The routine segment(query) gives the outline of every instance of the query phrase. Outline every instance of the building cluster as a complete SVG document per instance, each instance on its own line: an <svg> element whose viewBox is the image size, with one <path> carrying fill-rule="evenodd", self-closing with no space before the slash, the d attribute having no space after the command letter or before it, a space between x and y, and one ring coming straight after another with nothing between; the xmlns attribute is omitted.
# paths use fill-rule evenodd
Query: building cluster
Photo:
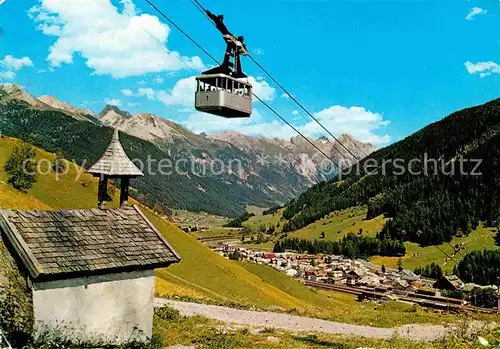
<svg viewBox="0 0 500 349"><path fill-rule="evenodd" d="M460 290L469 291L476 287L482 288L483 286L472 284L465 284L455 275L443 276L442 280L436 280L422 277L407 269L382 268L362 260L355 260L336 255L319 255L291 253L274 253L250 250L243 248L237 248L228 245L220 246L211 247L224 257L231 257L269 266L294 278L305 281L322 282L332 285L347 286L363 286L379 290L426 291L431 294L440 295L440 290L448 290L455 291Z"/></svg>
<svg viewBox="0 0 500 349"><path fill-rule="evenodd" d="M435 280L431 280L421 279L418 275L407 269L399 270L387 268L384 273L380 268L369 265L366 261L349 259L342 256L334 255L316 255L292 253L288 252L280 253L273 253L249 250L244 248L235 248L231 246L219 246L212 248L222 255L229 258L231 254L237 254L237 258L260 264L268 265L292 277L305 280L341 285L362 285L371 287L388 286L388 287L405 289L410 288L422 288L427 287L432 288Z"/></svg>

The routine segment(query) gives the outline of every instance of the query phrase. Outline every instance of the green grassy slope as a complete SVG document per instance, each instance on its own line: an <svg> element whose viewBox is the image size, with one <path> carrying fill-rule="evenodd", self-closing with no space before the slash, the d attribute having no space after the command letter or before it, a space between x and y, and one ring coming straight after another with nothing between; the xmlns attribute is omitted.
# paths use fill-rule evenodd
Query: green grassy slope
<svg viewBox="0 0 500 349"><path fill-rule="evenodd" d="M433 262L439 264L442 268L444 272L452 272L454 267L462 258L466 254L475 250L492 249L499 249L500 246L496 246L494 241L495 229L479 226L477 229L472 231L468 236L462 237L455 237L449 244L447 243L437 246L429 246L423 247L415 243L405 242L406 254L403 258L403 266L412 270L420 266L424 266ZM397 267L398 257L383 257L377 256L371 258L371 262L380 265L384 265L390 267ZM452 256L454 250L453 246L463 244L461 251L451 260L445 255Z"/></svg>
<svg viewBox="0 0 500 349"><path fill-rule="evenodd" d="M325 232L325 240L330 240L335 241L340 239L350 233L357 233L361 232L364 235L368 235L374 237L376 234L383 226L385 219L381 216L369 220L365 219L366 215L366 207L353 207L348 209L339 211L332 212L325 218L320 219L313 223L303 228L289 234L290 237L296 237L310 240L319 239L322 232Z"/></svg>
<svg viewBox="0 0 500 349"><path fill-rule="evenodd" d="M183 258L181 262L168 268L157 270L157 291L158 295L183 296L202 301L209 301L229 305L274 309L278 308L289 311L354 323L371 324L381 326L392 326L404 323L454 321L454 316L442 316L418 311L410 317L406 315L410 310L411 306L391 303L377 309L373 304L357 303L352 296L347 295L313 291L276 270L260 265L233 262L222 257L197 241L195 237L183 232L172 223L160 217L144 206L143 211ZM52 174L40 177L34 188L25 193L15 191L4 184L0 185L0 207L22 209L47 209L93 207L97 191L95 179L85 174L78 181L68 178L56 182ZM0 169L9 154L16 140L4 138L0 140L2 152L0 159ZM36 155L40 158L51 159L53 155L39 149ZM52 193L63 192L60 200ZM90 185L81 188L84 181L91 181ZM0 178L5 179L5 174L0 170Z"/></svg>
<svg viewBox="0 0 500 349"><path fill-rule="evenodd" d="M416 242L425 245L440 244L451 239L461 231L470 231L480 220L487 221L492 227L499 222L500 212L497 200L500 189L497 178L500 150L500 125L499 120L500 98L482 105L458 111L402 140L371 154L360 162L341 182L320 183L314 186L287 204L283 216L288 220L283 226L283 231L296 231L318 221L333 211L345 209L362 204L368 206L367 219L384 214L390 218L384 228L384 236L392 239ZM479 169L482 175L478 176L475 159L482 159ZM461 156L470 161L462 162ZM411 164L412 171L407 170Z"/></svg>
<svg viewBox="0 0 500 349"><path fill-rule="evenodd" d="M271 274L264 277L254 274L241 265L223 258L200 243L193 237L183 232L170 222L158 216L145 207L145 212L162 234L166 237L181 256L181 262L169 268L157 270L157 293L168 295L185 295L196 298L205 299L227 304L231 303L246 306L255 306L260 308L275 307L303 312L309 309L323 309L330 301L326 295L318 296L304 286L288 278L285 280L292 286L294 291L280 283L272 284L270 280L281 280L286 276L270 269ZM88 174L84 174L76 181L74 176L79 169L71 165L69 174L57 181L53 172L46 175L40 175L34 187L26 193L17 191L4 184L0 184L0 207L6 208L27 209L89 208L96 207L97 181ZM0 181L7 179L3 169L3 165L18 141L14 139L4 137L0 139ZM52 160L54 155L42 150L37 150L37 158Z"/></svg>
<svg viewBox="0 0 500 349"><path fill-rule="evenodd" d="M147 210L147 214L162 233L182 256L182 262L172 267L158 272L159 279L164 279L173 284L177 284L179 289L192 290L206 298L221 301L232 301L243 304L264 307L274 305L281 306L285 308L305 308L308 304L289 295L266 283L240 266L222 257L209 249L192 237L184 233L173 224ZM97 187L97 180L87 174L83 174L79 179L75 180L77 173L80 169L70 163L70 172L57 182L54 172L38 176L38 182L26 193L17 191L4 184L0 184L0 207L21 209L76 208L87 208L96 207ZM3 165L17 143L16 139L4 137L0 141L0 180L5 182L7 178L3 170ZM45 159L52 160L54 155L42 150L37 150L37 159Z"/></svg>
<svg viewBox="0 0 500 349"><path fill-rule="evenodd" d="M26 208L39 208L41 209L49 207L58 208L80 208L84 209L89 208L96 207L97 203L97 199L95 193L97 193L98 182L91 175L84 173L80 167L68 162L68 173L57 180L54 171L47 171L50 164L55 158L54 154L41 150L37 152L37 161L42 159L50 161L44 161L41 165L41 170L46 174L38 176L38 180L35 186L27 192L28 196L24 193L10 189L5 184L2 193L4 194L1 200L6 207L14 207L14 201L18 202ZM19 141L13 138L3 137L0 141L0 181L7 182L7 177L3 168L4 164L14 148ZM38 206L32 202L30 202L33 197L38 204ZM15 200L11 195L18 196Z"/></svg>

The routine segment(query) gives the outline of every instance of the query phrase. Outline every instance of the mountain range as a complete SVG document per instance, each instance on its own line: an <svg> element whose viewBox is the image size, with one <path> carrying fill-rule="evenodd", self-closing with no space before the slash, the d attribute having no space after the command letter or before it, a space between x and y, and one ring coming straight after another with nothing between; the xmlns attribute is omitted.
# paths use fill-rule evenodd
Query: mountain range
<svg viewBox="0 0 500 349"><path fill-rule="evenodd" d="M449 242L454 236L466 236L480 224L490 227L500 227L500 183L498 176L500 169L500 98L484 104L455 112L398 142L370 154L356 165L357 171L352 171L347 175L314 185L297 198L288 203L283 216L288 221L283 224L283 231L294 231L313 223L333 211L361 205L368 206L366 218L371 219L383 214L388 219L378 237L418 243L425 246Z"/></svg>
<svg viewBox="0 0 500 349"><path fill-rule="evenodd" d="M122 133L120 137L127 153L132 158L147 161L148 156L157 160L167 159L172 163L181 163L182 170L166 175L147 174L133 183L137 190L133 194L150 204L158 204L164 207L202 211L231 216L241 213L247 204L267 206L285 202L295 197L309 187L332 176L332 171L324 173L322 166L329 162L305 140L298 136L288 140L249 136L229 131L210 135L193 133L175 122L149 113L132 114L117 107L108 105L97 115L92 110L77 108L52 96L35 97L17 85L2 85L0 89L0 133L21 138L28 136L37 145L51 151L62 151L67 158L89 166L102 154L110 139L113 128L118 128ZM338 143L324 138L310 140L333 160L348 165L356 161ZM377 149L372 144L359 142L348 135L341 135L337 138L359 159ZM216 163L225 165L224 171L213 169ZM199 171L208 168L213 170L206 174Z"/></svg>

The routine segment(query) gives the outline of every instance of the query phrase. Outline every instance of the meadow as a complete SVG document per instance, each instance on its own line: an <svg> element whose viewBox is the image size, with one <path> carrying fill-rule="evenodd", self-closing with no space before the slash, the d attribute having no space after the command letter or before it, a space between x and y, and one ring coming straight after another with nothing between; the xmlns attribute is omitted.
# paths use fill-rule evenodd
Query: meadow
<svg viewBox="0 0 500 349"><path fill-rule="evenodd" d="M156 291L158 296L244 308L267 309L306 315L347 322L385 327L408 323L422 322L439 323L456 321L459 317L429 312L406 304L390 302L383 305L357 302L352 296L313 290L269 267L253 264L230 261L209 249L190 234L186 234L174 224L146 207L140 206L146 215L179 254L182 258L181 262L168 268L156 270ZM34 187L25 193L11 188L6 184L0 184L0 207L14 209L49 209L96 208L97 180L86 173L75 181L76 167L73 172L57 180L53 172L39 177ZM0 141L0 165L4 163L17 141L3 137ZM36 157L54 160L54 155L38 149ZM6 182L6 175L0 167L0 181ZM116 200L109 206L117 207ZM116 189L115 199L119 194ZM133 199L131 204L138 204Z"/></svg>

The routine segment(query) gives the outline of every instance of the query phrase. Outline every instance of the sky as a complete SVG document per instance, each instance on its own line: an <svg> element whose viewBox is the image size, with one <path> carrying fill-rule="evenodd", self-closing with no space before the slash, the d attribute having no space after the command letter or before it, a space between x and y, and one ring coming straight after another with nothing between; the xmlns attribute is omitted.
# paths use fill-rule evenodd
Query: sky
<svg viewBox="0 0 500 349"><path fill-rule="evenodd" d="M200 0L203 6L217 14L224 14L226 26L235 34L243 35L250 53L262 65L335 135L349 133L359 140L383 146L399 140L428 124L436 121L457 110L486 102L500 96L500 0L443 1L409 0L360 1L310 0ZM287 138L297 135L261 103L254 101L252 118L230 120L194 111L194 77L215 64L205 54L142 0L0 0L0 83L17 83L35 96L52 95L77 107L89 108L98 113L108 103L133 113L148 112L175 121L195 132L212 133L231 130L251 135ZM243 68L254 88L254 92L306 135L316 138L329 135L314 122L248 58L243 58ZM225 44L219 33L189 0L150 0L217 59L223 59Z"/></svg>

